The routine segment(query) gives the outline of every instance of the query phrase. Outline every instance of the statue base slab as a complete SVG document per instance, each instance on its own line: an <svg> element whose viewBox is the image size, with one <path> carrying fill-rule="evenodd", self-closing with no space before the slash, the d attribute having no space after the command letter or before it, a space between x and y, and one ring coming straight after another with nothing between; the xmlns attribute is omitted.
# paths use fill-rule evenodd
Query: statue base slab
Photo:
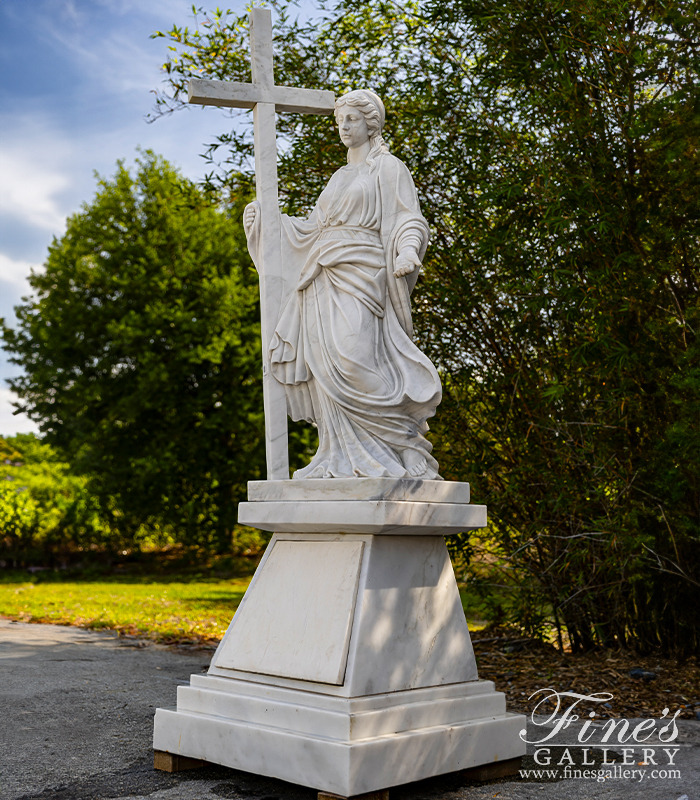
<svg viewBox="0 0 700 800"><path fill-rule="evenodd" d="M248 500L252 502L273 501L310 501L314 500L337 501L355 500L370 501L399 501L470 504L470 487L469 483L450 481L397 478L336 478L330 479L268 480L248 482Z"/></svg>
<svg viewBox="0 0 700 800"><path fill-rule="evenodd" d="M320 479L249 482L249 502L239 504L239 523L271 532L306 533L345 533L407 535L448 535L486 527L487 506L470 504L469 483L378 478L359 478L355 479Z"/></svg>

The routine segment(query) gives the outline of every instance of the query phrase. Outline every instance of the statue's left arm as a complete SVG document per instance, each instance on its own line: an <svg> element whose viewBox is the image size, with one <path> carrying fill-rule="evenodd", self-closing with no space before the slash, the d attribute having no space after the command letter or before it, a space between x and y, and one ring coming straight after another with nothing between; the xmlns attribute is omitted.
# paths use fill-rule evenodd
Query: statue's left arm
<svg viewBox="0 0 700 800"><path fill-rule="evenodd" d="M406 166L398 159L392 156L383 156L380 168L380 190L382 198L382 233L387 259L387 268L391 272L390 291L394 282L399 288L392 293L392 301L397 293L403 295L401 284L405 285L408 295L413 289L418 277L419 269L429 241L429 227L421 212L414 182ZM405 309L409 315L411 309Z"/></svg>

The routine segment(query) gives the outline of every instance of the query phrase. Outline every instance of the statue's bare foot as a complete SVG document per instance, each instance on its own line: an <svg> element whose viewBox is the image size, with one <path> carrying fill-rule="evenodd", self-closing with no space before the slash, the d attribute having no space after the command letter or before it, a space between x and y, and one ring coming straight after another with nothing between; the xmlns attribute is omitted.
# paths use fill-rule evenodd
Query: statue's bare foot
<svg viewBox="0 0 700 800"><path fill-rule="evenodd" d="M410 449L405 449L402 454L402 460L407 471L411 477L418 478L427 472L427 459L418 451Z"/></svg>

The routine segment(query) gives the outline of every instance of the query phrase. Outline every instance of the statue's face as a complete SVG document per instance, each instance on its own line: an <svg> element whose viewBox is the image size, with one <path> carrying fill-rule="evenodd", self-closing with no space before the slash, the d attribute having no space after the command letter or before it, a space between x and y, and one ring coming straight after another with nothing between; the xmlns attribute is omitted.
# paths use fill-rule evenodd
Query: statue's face
<svg viewBox="0 0 700 800"><path fill-rule="evenodd" d="M369 141L370 137L367 123L364 116L358 109L348 105L342 105L336 112L336 119L338 124L340 137L344 145L349 148L360 146Z"/></svg>

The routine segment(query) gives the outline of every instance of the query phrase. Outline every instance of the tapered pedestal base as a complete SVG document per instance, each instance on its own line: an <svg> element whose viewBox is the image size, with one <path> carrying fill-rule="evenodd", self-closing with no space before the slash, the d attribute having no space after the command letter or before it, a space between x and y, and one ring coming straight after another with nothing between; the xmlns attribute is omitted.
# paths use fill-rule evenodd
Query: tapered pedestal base
<svg viewBox="0 0 700 800"><path fill-rule="evenodd" d="M315 505L323 522L314 533L278 532L274 536L206 676L193 676L190 685L178 687L177 708L156 711L153 749L172 755L211 762L296 783L347 799L437 775L513 761L526 752L518 733L526 726L524 716L506 713L505 698L490 681L480 681L457 586L439 523L444 519L450 532L460 524L459 499L469 495L441 484L434 491L451 493L447 504L429 502L432 482L422 482L420 501L401 499L419 493L411 486L388 487L389 500L360 501L355 496L303 501L303 517L313 518ZM285 515L301 524L297 497L286 501L278 483L275 498L246 503L245 522L265 529L271 517L278 531ZM464 502L464 530L475 518L474 507ZM335 533L328 529L333 524L329 501L335 503Z"/></svg>

